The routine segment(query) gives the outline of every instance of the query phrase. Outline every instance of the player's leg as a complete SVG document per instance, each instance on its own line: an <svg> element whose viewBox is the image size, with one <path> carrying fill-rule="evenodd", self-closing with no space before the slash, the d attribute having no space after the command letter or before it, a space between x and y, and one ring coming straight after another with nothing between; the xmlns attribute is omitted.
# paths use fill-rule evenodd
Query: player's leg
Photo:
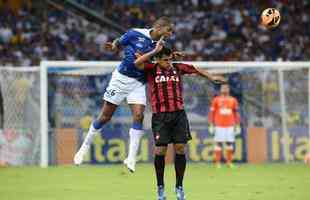
<svg viewBox="0 0 310 200"><path fill-rule="evenodd" d="M124 163L131 172L134 172L135 170L136 157L139 149L141 137L144 135L143 124L144 113L146 102L145 85L141 84L138 86L128 95L127 100L132 112L133 122L132 126L129 131L129 149L128 156L124 161Z"/></svg>
<svg viewBox="0 0 310 200"><path fill-rule="evenodd" d="M155 152L154 165L156 174L157 186L158 200L165 200L166 198L164 187L164 180L165 162L165 157L167 150L167 145L161 145L155 147Z"/></svg>
<svg viewBox="0 0 310 200"><path fill-rule="evenodd" d="M175 156L175 165L176 183L176 190L177 198L178 200L182 200L185 199L185 196L183 188L183 178L185 173L186 165L185 146L185 144L174 144Z"/></svg>
<svg viewBox="0 0 310 200"><path fill-rule="evenodd" d="M219 127L215 127L215 133L214 140L215 144L214 151L214 159L216 167L219 168L221 167L222 153L223 148L223 144L225 141L225 134L223 130L223 128Z"/></svg>
<svg viewBox="0 0 310 200"><path fill-rule="evenodd" d="M152 115L152 130L154 139L155 149L155 153L154 164L156 175L157 180L157 184L158 200L165 200L166 198L164 190L164 180L165 160L165 155L167 150L167 146L171 141L171 135L169 134L170 130L168 125L169 125L166 121L167 117L167 113L158 113Z"/></svg>
<svg viewBox="0 0 310 200"><path fill-rule="evenodd" d="M230 167L234 166L232 164L234 151L233 146L233 142L226 142L226 148L225 146L226 154L226 164Z"/></svg>
<svg viewBox="0 0 310 200"><path fill-rule="evenodd" d="M187 143L191 138L189 124L185 111L177 111L179 112L174 112L171 117L172 118L171 123L172 121L171 126L172 142L174 143L175 157L175 163L176 185L175 190L177 198L177 200L185 200L185 195L183 187L183 179L186 167L185 147Z"/></svg>
<svg viewBox="0 0 310 200"><path fill-rule="evenodd" d="M109 85L104 94L104 102L101 110L99 115L96 120L92 123L84 140L82 145L79 150L76 154L74 158L74 163L78 165L82 163L84 155L87 153L90 146L93 140L94 136L98 133L105 123L107 123L111 118L113 114L117 107L129 93L130 89L130 87L122 82L126 82L126 76L122 75L118 72L114 71L112 75L112 77L109 83Z"/></svg>
<svg viewBox="0 0 310 200"><path fill-rule="evenodd" d="M230 127L226 128L226 148L225 146L226 154L226 163L229 167L233 167L232 163L233 159L234 151L234 146L233 146L235 139L234 129L233 127Z"/></svg>
<svg viewBox="0 0 310 200"><path fill-rule="evenodd" d="M223 143L221 142L217 142L215 143L214 152L214 161L217 168L220 168L221 166L222 155Z"/></svg>
<svg viewBox="0 0 310 200"><path fill-rule="evenodd" d="M84 155L87 153L93 140L93 139L97 133L99 133L101 128L104 127L102 126L111 120L113 114L117 107L117 105L111 103L106 101L105 100L98 118L94 121L93 121L83 142L79 150L76 154L74 158L74 163L78 165L82 163Z"/></svg>

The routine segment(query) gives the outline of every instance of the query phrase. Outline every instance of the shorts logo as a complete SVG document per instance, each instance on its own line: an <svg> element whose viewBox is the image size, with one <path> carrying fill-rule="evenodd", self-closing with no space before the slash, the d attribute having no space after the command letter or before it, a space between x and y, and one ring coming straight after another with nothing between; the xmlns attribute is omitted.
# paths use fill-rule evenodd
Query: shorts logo
<svg viewBox="0 0 310 200"><path fill-rule="evenodd" d="M106 92L108 96L114 96L115 95L115 91L117 90L109 89L111 90L107 90Z"/></svg>
<svg viewBox="0 0 310 200"><path fill-rule="evenodd" d="M156 133L155 139L158 140L160 139L160 137L159 133Z"/></svg>

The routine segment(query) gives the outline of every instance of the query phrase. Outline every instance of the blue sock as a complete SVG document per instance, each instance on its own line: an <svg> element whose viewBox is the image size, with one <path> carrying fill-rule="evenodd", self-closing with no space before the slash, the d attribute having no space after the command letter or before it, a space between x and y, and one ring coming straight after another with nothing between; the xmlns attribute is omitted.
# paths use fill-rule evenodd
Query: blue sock
<svg viewBox="0 0 310 200"><path fill-rule="evenodd" d="M97 130L102 128L104 124L101 122L97 120L94 120L92 124L95 129L97 129Z"/></svg>
<svg viewBox="0 0 310 200"><path fill-rule="evenodd" d="M143 124L139 122L133 122L132 127L134 129L139 130L143 130Z"/></svg>

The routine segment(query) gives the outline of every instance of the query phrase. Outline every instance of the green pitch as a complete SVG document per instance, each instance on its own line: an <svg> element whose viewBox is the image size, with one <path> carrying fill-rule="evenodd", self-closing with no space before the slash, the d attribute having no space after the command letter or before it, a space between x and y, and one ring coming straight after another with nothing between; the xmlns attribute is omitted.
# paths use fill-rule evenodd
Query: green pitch
<svg viewBox="0 0 310 200"><path fill-rule="evenodd" d="M144 164L139 164L135 174L127 174L121 165L106 166L56 167L51 167L47 169L33 168L0 168L0 199L3 200L156 200L156 191L154 174L152 165ZM187 169L187 173L185 179L185 189L188 200L310 200L310 166L306 166L301 164L292 164L288 165L274 164L254 166L252 165L242 165L233 169L226 168L216 169L211 164L190 164ZM166 172L166 191L168 200L172 200L176 198L173 191L174 185L174 168L168 165Z"/></svg>

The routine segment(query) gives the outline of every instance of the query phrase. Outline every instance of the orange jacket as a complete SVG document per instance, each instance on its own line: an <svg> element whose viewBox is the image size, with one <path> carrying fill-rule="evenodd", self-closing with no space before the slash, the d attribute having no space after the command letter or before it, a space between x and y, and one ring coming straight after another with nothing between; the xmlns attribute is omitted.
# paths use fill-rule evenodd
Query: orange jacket
<svg viewBox="0 0 310 200"><path fill-rule="evenodd" d="M220 96L222 95L215 97L212 101L210 111L208 115L208 121L215 126L224 127L229 127L234 126L238 124L240 124L240 115L238 111L238 103L237 99L231 96Z"/></svg>

